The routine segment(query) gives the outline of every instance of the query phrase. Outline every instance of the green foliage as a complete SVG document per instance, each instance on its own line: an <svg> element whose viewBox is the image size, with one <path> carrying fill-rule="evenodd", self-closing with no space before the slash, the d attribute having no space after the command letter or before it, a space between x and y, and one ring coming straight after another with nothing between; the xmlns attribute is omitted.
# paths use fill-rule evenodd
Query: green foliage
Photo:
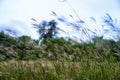
<svg viewBox="0 0 120 80"><path fill-rule="evenodd" d="M62 60L73 61L81 61L96 60L101 62L106 60L111 62L112 61L120 61L120 53L119 55L120 47L120 41L116 42L112 40L105 40L102 38L97 37L92 40L94 41L87 43L78 43L70 39L66 40L63 38L50 38L49 40L45 41L44 41L42 46L38 46L37 43L38 42L37 40L33 40L29 37L27 36L23 36L16 38L11 37L2 33L0 33L1 37L0 36L1 41L0 48L0 61L5 60L15 59L20 60L27 60L34 59L32 60L39 59L57 60L64 61ZM9 47L8 44L6 47L7 42L9 43Z"/></svg>
<svg viewBox="0 0 120 80"><path fill-rule="evenodd" d="M120 52L120 41L114 42L116 41L110 40L104 40L103 38L99 37L94 38L92 42L86 43L78 43L70 39L66 40L63 38L52 38L44 42L42 46L39 46L36 44L37 40L32 40L30 37L26 36L22 36L18 38L14 38L4 34L5 33L0 33L1 38L0 36L1 41L0 46L0 80L9 80L13 79L18 80L90 80L107 80L119 80L120 78L120 63L115 61L120 61L119 50ZM9 40L13 42L10 43L10 46L6 46L6 42ZM1 40L4 39L4 42Z"/></svg>
<svg viewBox="0 0 120 80"><path fill-rule="evenodd" d="M96 61L90 60L86 62L78 62L60 61L53 61L41 60L38 60L34 61L13 61L1 62L0 65L0 80L120 80L120 63L113 63L106 61L102 62L98 62Z"/></svg>
<svg viewBox="0 0 120 80"><path fill-rule="evenodd" d="M52 20L48 22L45 20L40 23L35 23L33 24L34 28L37 28L38 29L39 37L39 41L42 40L41 45L44 41L48 41L47 40L55 37L57 33L57 30L58 32L59 28L57 28L56 24L57 26L57 22L54 20ZM34 19L35 20L31 19L35 22L37 21Z"/></svg>
<svg viewBox="0 0 120 80"><path fill-rule="evenodd" d="M1 32L0 35L0 44L3 44L8 47L12 45L10 44L15 45L16 45L17 42L16 41L13 37L9 36L4 34L4 32Z"/></svg>

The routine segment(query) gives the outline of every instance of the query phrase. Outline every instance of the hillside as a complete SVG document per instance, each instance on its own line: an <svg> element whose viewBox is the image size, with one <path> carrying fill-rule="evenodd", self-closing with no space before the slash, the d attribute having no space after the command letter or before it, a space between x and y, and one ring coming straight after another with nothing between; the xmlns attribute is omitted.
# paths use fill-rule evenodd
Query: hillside
<svg viewBox="0 0 120 80"><path fill-rule="evenodd" d="M110 40L105 40L101 38L98 37L94 38L92 42L84 43L78 43L74 41L70 40L72 39L66 40L62 38L49 39L48 41L44 42L45 43L41 46L38 46L38 40L33 40L28 36L23 36L16 38L10 36L5 34L2 32L0 32L0 61L11 60L32 60L41 59L54 60L58 60L62 61L63 60L78 61L85 60L85 61L90 59L95 60L102 61L106 60L115 61L120 61L120 45L120 41L114 42L116 41Z"/></svg>

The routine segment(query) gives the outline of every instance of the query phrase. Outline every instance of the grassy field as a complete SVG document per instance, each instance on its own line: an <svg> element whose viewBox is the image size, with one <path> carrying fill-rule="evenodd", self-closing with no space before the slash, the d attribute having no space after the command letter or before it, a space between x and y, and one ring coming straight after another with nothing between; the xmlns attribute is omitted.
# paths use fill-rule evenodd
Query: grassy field
<svg viewBox="0 0 120 80"><path fill-rule="evenodd" d="M10 61L0 62L0 80L120 80L120 63L116 62L107 62L109 61L99 62L90 60L85 62L79 62L61 61L53 61L41 60L31 61L15 61L14 60Z"/></svg>
<svg viewBox="0 0 120 80"><path fill-rule="evenodd" d="M66 41L62 38L50 39L41 46L36 45L36 41L32 41L28 36L23 36L17 39L20 39L18 40L13 38L2 33L0 33L0 80L120 80L120 40L116 42L112 40L105 40L101 38L97 37L92 41L94 42L84 43L78 43L71 40Z"/></svg>

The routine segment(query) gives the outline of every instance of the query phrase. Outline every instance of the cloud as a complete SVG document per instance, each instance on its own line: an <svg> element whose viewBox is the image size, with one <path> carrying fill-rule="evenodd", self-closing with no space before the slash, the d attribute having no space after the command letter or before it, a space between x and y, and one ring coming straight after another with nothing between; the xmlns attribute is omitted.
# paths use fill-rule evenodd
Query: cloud
<svg viewBox="0 0 120 80"><path fill-rule="evenodd" d="M0 24L0 31L12 30L12 31L16 33L17 36L20 36L25 35L30 36L35 39L39 39L38 38L39 35L37 34L35 29L31 28L31 26L27 25L23 22L22 21L12 20L10 23L6 24Z"/></svg>
<svg viewBox="0 0 120 80"><path fill-rule="evenodd" d="M37 21L46 20L46 19L49 20L53 19L54 17L50 15L52 10L53 11L55 12L59 15L64 15L67 19L72 21L70 17L69 16L71 13L74 17L78 18L76 16L70 7L64 2L60 2L57 0L0 0L0 24L4 24L11 25L6 27L13 28L13 27L18 30L22 33L24 34L28 34L32 36L32 37L36 37L36 34L38 37L38 35L31 27L31 18L35 18ZM120 1L118 0L68 0L69 2L73 7L79 15L81 19L82 19L88 22L89 17L96 17L94 18L99 19L98 17L104 16L106 12L113 16L119 16L120 10L120 6L117 5L119 1L120 4Z"/></svg>

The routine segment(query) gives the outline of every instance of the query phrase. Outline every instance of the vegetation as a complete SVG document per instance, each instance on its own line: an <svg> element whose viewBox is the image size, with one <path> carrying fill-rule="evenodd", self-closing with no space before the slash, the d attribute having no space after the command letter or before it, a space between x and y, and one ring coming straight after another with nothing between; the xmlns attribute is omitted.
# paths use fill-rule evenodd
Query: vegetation
<svg viewBox="0 0 120 80"><path fill-rule="evenodd" d="M39 24L36 20L32 18L32 20L35 22L31 25L35 26L33 27L38 29L39 37L39 44L41 44L42 46L42 44L50 39L54 38L55 36L56 38L56 34L57 35L59 30L61 29L56 26L57 24L58 23L54 20L52 20L48 22L45 20L44 20ZM37 22L37 23L36 24L36 22Z"/></svg>
<svg viewBox="0 0 120 80"><path fill-rule="evenodd" d="M77 13L76 12L72 7L67 0L59 0L59 1L67 3L76 15L79 21L75 20L75 22L70 22L64 17L59 17L53 10L52 14L58 18L56 19L64 23L68 26L72 26L72 30L73 29L77 32L81 32L80 37L81 37L80 42L78 42L74 40L69 37L69 39L56 37L60 30L61 31L65 32L58 27L57 28L57 24L56 20L47 21L45 20L40 23L36 20L32 18L34 22L32 25L36 28L37 28L39 35L39 40L35 40L31 39L32 38L28 36L14 37L4 34L4 32L0 32L0 80L120 80L120 40L119 35L120 29L115 24L115 22L112 17L108 14L106 14L106 16L102 18L104 25L101 26L109 26L111 30L117 33L118 37L117 36L118 41L104 39L104 35L108 32L111 31L103 29L104 34L103 34L99 36L97 31L92 31L89 29L85 27L81 24L84 23L85 25L85 21L81 20ZM86 42L85 42L81 39L85 38L90 39ZM91 34L95 37L91 37L90 35ZM73 18L72 14L69 16ZM96 21L93 17L92 20Z"/></svg>
<svg viewBox="0 0 120 80"><path fill-rule="evenodd" d="M55 60L64 61L62 60L73 61L79 61L84 60L86 61L88 59L100 61L108 60L108 61L112 59L114 62L116 58L117 62L118 61L120 60L120 56L119 52L120 48L119 49L120 43L120 41L114 42L116 41L110 40L105 40L101 38L97 37L93 39L93 42L86 43L82 43L82 44L76 42L70 39L66 40L63 38L52 38L48 40L50 41L43 42L45 43L41 46L37 45L36 40L32 40L30 37L26 36L22 36L18 38L14 38L4 34L2 31L0 34L0 53L0 61L11 60L15 59L16 60L31 60L31 59L35 60L40 59Z"/></svg>
<svg viewBox="0 0 120 80"><path fill-rule="evenodd" d="M32 40L30 37L26 36L22 36L18 38L14 38L10 36L6 35L2 32L0 34L0 80L97 80L119 80L120 78L120 65L119 61L120 61L119 51L120 41L114 42L116 41L110 40L104 40L103 38L99 37L95 37L92 42L86 43L78 43L70 39L66 40L63 38L52 38L45 42L42 46L38 46L37 42L39 42L36 40Z"/></svg>
<svg viewBox="0 0 120 80"><path fill-rule="evenodd" d="M63 62L57 61L53 61L40 60L36 61L15 61L1 62L0 65L0 80L119 80L120 78L120 63L115 63L106 61L102 62L98 62L91 60L90 60L86 62L72 62L66 61L68 62L62 61Z"/></svg>

